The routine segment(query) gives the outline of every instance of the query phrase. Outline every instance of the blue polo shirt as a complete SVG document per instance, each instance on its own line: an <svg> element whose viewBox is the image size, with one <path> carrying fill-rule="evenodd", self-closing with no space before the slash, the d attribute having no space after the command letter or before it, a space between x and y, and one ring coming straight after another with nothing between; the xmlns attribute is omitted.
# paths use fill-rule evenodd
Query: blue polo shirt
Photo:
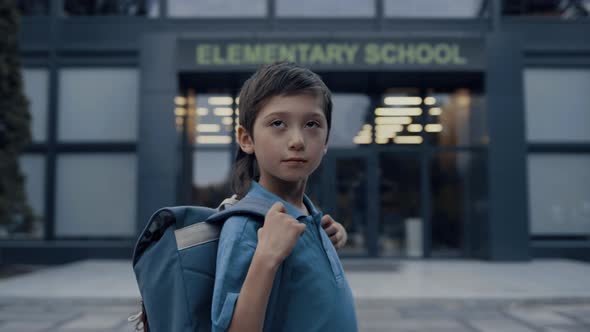
<svg viewBox="0 0 590 332"><path fill-rule="evenodd" d="M345 332L358 330L353 297L334 246L321 226L322 213L315 208L306 195L303 201L311 215L307 216L292 205L268 191L253 180L247 196L266 199L273 202L280 201L286 206L287 213L307 226L304 232L297 242L292 252L280 266L274 280L265 316L264 331L332 331ZM219 242L215 282L212 306L212 319L213 331L226 331L232 319L235 306L257 245L257 233L260 223L247 216L233 216L226 221L222 229Z"/></svg>

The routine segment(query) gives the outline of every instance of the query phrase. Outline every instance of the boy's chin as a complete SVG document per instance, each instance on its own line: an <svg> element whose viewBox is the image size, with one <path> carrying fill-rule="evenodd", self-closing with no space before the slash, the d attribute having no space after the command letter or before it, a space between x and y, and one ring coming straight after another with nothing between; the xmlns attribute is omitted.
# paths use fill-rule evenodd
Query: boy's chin
<svg viewBox="0 0 590 332"><path fill-rule="evenodd" d="M292 183L299 183L299 182L307 180L307 179L309 176L310 175L296 174L298 175L292 174L288 174L290 175L283 175L278 177L280 180L285 182Z"/></svg>

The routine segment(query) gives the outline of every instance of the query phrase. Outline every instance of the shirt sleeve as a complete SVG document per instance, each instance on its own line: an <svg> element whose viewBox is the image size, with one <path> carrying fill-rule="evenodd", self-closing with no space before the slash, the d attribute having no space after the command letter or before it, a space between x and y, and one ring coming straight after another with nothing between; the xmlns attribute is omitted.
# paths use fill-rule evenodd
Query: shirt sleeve
<svg viewBox="0 0 590 332"><path fill-rule="evenodd" d="M212 331L226 331L229 326L232 319L236 303L255 251L256 243L256 239L248 239L252 232L245 231L248 221L245 217L236 216L228 219L223 226L220 236L218 248L215 280L212 303L212 310L211 314L212 322Z"/></svg>

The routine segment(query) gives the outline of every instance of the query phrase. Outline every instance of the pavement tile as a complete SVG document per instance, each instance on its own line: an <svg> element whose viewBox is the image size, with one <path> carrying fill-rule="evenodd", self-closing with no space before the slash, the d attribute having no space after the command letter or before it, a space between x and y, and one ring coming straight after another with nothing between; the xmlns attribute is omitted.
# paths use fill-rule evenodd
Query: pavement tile
<svg viewBox="0 0 590 332"><path fill-rule="evenodd" d="M12 321L8 321L0 324L0 331L5 332L10 332L14 331L23 332L40 332L49 329L56 324L52 322L42 322Z"/></svg>
<svg viewBox="0 0 590 332"><path fill-rule="evenodd" d="M125 329L106 329L86 328L82 329L78 328L73 329L67 328L63 328L53 329L50 331L46 331L49 332L134 332L134 330L130 327L129 327Z"/></svg>
<svg viewBox="0 0 590 332"><path fill-rule="evenodd" d="M590 331L590 326L567 326L565 327L550 327L543 330L545 332L586 332Z"/></svg>
<svg viewBox="0 0 590 332"><path fill-rule="evenodd" d="M582 306L564 305L566 306L557 307L553 306L553 311L561 313L563 315L577 320L590 326L590 306Z"/></svg>
<svg viewBox="0 0 590 332"><path fill-rule="evenodd" d="M124 322L127 322L127 317L124 317L120 314L105 314L91 313L87 313L70 321L58 327L61 329L68 330L66 329L75 330L83 330L91 328L96 329L112 329L116 328Z"/></svg>
<svg viewBox="0 0 590 332"><path fill-rule="evenodd" d="M539 330L531 328L523 324L507 318L503 319L469 319L465 321L479 332L528 332L539 331Z"/></svg>
<svg viewBox="0 0 590 332"><path fill-rule="evenodd" d="M577 323L573 320L563 315L546 308L540 307L533 307L529 308L511 308L507 310L507 314L518 319L535 326L543 327L559 325L576 325Z"/></svg>
<svg viewBox="0 0 590 332"><path fill-rule="evenodd" d="M445 319L447 320L440 319L426 320L400 319L393 319L389 321L373 321L365 320L362 317L359 321L359 326L366 328L381 328L390 327L398 329L411 330L420 330L437 328L440 329L460 329L465 327L459 322L454 320Z"/></svg>
<svg viewBox="0 0 590 332"><path fill-rule="evenodd" d="M397 310L393 309L375 309L357 308L356 313L358 317L362 317L367 320L376 319L388 319L388 320L401 318L400 314Z"/></svg>
<svg viewBox="0 0 590 332"><path fill-rule="evenodd" d="M31 312L33 313L20 312L2 311L0 314L0 321L19 321L42 322L57 322L74 318L76 316L81 314L76 312L61 313L57 313L45 312L41 313Z"/></svg>

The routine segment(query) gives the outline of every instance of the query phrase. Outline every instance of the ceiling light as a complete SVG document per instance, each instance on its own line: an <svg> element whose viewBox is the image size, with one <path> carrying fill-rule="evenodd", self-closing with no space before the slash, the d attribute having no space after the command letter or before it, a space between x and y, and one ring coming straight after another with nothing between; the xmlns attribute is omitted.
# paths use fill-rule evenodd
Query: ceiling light
<svg viewBox="0 0 590 332"><path fill-rule="evenodd" d="M384 102L387 105L420 105L422 102L422 98L418 97L385 97Z"/></svg>
<svg viewBox="0 0 590 332"><path fill-rule="evenodd" d="M197 143L202 144L230 144L232 139L231 140L231 136L208 136L199 135L196 139Z"/></svg>
<svg viewBox="0 0 590 332"><path fill-rule="evenodd" d="M397 144L421 144L423 141L422 137L418 136L398 136L394 138L394 142Z"/></svg>
<svg viewBox="0 0 590 332"><path fill-rule="evenodd" d="M383 124L410 124L413 120L409 117L376 117L375 119L375 123L380 125Z"/></svg>
<svg viewBox="0 0 590 332"><path fill-rule="evenodd" d="M208 100L208 104L211 105L232 105L233 103L233 98L229 97L209 97Z"/></svg>

